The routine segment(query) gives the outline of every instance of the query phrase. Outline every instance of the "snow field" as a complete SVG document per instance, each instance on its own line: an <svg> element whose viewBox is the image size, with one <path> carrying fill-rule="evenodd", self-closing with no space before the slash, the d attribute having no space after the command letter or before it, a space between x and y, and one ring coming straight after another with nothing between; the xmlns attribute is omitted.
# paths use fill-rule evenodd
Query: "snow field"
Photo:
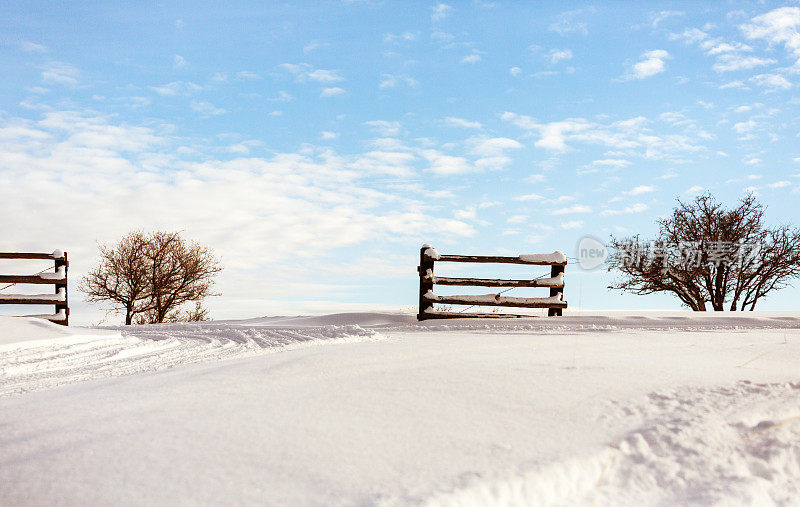
<svg viewBox="0 0 800 507"><path fill-rule="evenodd" d="M66 335L16 349L41 355L18 364L16 387L0 398L0 493L0 505L73 504L257 503L303 505L730 505L791 505L798 499L800 479L800 333L797 314L756 314L725 318L676 314L592 315L488 323L470 320L416 324L409 315L348 314L320 317L254 319L250 321L100 330L94 340Z"/></svg>

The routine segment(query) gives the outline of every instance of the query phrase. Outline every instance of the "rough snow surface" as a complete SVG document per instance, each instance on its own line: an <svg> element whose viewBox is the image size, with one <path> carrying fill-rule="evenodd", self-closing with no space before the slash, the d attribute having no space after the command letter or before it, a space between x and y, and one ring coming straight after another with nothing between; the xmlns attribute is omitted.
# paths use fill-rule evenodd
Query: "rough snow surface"
<svg viewBox="0 0 800 507"><path fill-rule="evenodd" d="M699 315L676 312L625 314L612 313L488 322L467 319L417 323L412 316L395 314L341 314L318 317L273 317L234 322L74 330L24 319L0 319L1 386L0 418L0 505L89 504L474 505L796 505L800 490L800 314Z"/></svg>

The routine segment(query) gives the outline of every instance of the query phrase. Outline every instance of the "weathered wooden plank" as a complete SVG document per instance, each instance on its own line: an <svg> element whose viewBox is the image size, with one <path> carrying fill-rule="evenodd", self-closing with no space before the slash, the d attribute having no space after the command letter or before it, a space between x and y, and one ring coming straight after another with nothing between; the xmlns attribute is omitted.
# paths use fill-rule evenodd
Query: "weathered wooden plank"
<svg viewBox="0 0 800 507"><path fill-rule="evenodd" d="M0 283L29 284L64 284L67 282L66 278L49 278L38 275L0 275ZM56 273L50 273L51 275Z"/></svg>
<svg viewBox="0 0 800 507"><path fill-rule="evenodd" d="M525 298L507 297L491 295L456 295L448 296L438 295L428 292L422 298L427 302L431 303L465 305L488 306L510 306L528 308L567 308L567 302L562 300L560 295L547 298Z"/></svg>
<svg viewBox="0 0 800 507"><path fill-rule="evenodd" d="M533 315L514 314L504 313L480 313L474 312L470 313L466 312L446 312L442 311L428 310L423 315L423 320L428 319L442 319L465 318L539 318L539 316Z"/></svg>
<svg viewBox="0 0 800 507"><path fill-rule="evenodd" d="M64 298L56 299L59 295L30 295L28 298L23 295L13 295L13 297L9 297L9 295L4 295L0 294L0 304L25 305L29 305L33 304L40 305L54 305L57 303L64 303Z"/></svg>
<svg viewBox="0 0 800 507"><path fill-rule="evenodd" d="M37 259L50 260L63 259L63 256L57 258L51 253L40 253L18 252L0 252L0 259Z"/></svg>
<svg viewBox="0 0 800 507"><path fill-rule="evenodd" d="M566 258L555 260L537 259L531 260L532 256L518 256L514 257L508 256L480 256L458 255L440 255L434 260L446 262L491 263L521 264L532 265L567 265Z"/></svg>
<svg viewBox="0 0 800 507"><path fill-rule="evenodd" d="M473 286L496 287L533 287L556 288L563 288L563 279L544 278L540 279L526 280L485 279L473 278L441 277L436 276L426 278L439 285L460 286Z"/></svg>

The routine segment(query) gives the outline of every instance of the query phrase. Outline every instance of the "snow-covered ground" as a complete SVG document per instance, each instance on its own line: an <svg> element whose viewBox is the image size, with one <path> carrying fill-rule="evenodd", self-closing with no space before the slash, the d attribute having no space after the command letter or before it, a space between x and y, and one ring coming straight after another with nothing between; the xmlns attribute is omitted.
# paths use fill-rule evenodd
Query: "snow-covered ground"
<svg viewBox="0 0 800 507"><path fill-rule="evenodd" d="M609 313L499 321L461 320L416 322L412 315L356 314L101 329L65 328L41 321L0 317L0 505L260 503L302 505L424 504L428 505L591 504L798 504L800 489L800 313L696 314L680 312Z"/></svg>

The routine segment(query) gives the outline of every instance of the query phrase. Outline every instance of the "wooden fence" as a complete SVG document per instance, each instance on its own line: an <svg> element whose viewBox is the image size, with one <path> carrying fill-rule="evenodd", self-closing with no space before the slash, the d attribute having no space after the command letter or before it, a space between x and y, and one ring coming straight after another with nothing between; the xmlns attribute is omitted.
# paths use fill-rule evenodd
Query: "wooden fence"
<svg viewBox="0 0 800 507"><path fill-rule="evenodd" d="M15 305L55 305L55 311L54 315L34 315L66 326L69 322L69 312L67 292L68 283L67 278L68 262L66 253L58 251L51 254L39 253L8 253L0 252L0 259L50 260L54 261L55 272L41 272L34 275L0 275L0 288L6 288L12 285L22 284L55 285L55 290L53 294L7 294L0 291L0 304Z"/></svg>
<svg viewBox="0 0 800 507"><path fill-rule="evenodd" d="M548 254L521 255L516 257L502 256L483 256L441 255L427 244L422 246L420 253L420 264L418 268L420 279L418 320L438 318L491 317L521 317L525 316L497 313L471 313L435 311L434 303L456 305L535 308L548 308L548 316L560 316L567 303L563 299L564 273L567 262L566 256L560 252ZM551 266L550 277L525 280L490 279L443 277L434 275L434 262L499 263ZM477 295L459 295L445 296L433 294L434 285L498 287L506 288L527 287L550 288L550 296L546 298L532 298L504 297L499 294Z"/></svg>

